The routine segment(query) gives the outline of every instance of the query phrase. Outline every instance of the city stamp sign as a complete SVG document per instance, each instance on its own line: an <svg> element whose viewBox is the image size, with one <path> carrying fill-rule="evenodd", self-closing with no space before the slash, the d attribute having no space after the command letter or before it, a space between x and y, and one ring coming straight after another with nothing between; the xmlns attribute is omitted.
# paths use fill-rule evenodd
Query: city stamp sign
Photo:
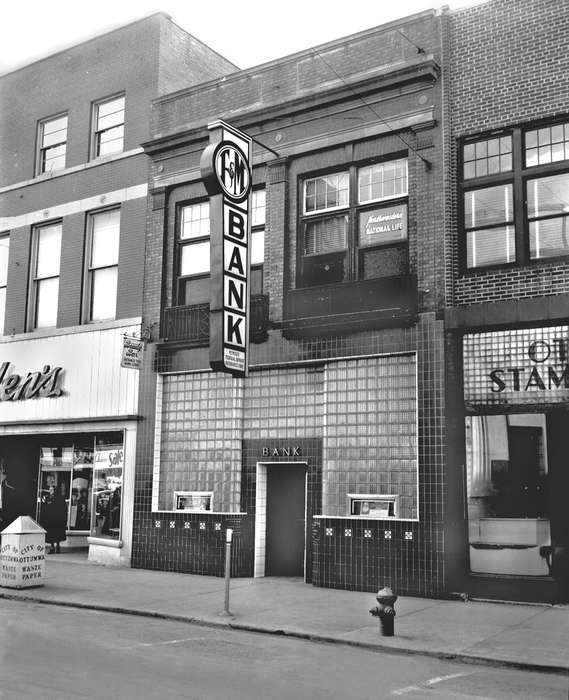
<svg viewBox="0 0 569 700"><path fill-rule="evenodd" d="M200 164L203 181L210 198L211 278L210 313L210 365L214 371L220 371L243 377L248 374L250 273L250 206L252 141L250 137L222 121L208 125L211 141L202 154Z"/></svg>

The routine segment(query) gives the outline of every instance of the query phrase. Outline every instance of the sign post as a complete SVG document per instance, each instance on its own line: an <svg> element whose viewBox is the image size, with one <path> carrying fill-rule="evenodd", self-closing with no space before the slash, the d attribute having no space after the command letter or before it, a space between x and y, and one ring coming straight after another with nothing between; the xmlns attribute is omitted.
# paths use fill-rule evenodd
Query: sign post
<svg viewBox="0 0 569 700"><path fill-rule="evenodd" d="M244 377L248 375L250 272L250 209L252 141L249 136L221 120L209 125L210 143L203 152L200 163L202 179L210 197L211 278L210 315L210 365L213 370L229 373L235 376Z"/></svg>
<svg viewBox="0 0 569 700"><path fill-rule="evenodd" d="M230 587L231 567L231 551L233 530L228 528L226 531L225 565L225 591L224 612L225 616L230 614L229 607Z"/></svg>

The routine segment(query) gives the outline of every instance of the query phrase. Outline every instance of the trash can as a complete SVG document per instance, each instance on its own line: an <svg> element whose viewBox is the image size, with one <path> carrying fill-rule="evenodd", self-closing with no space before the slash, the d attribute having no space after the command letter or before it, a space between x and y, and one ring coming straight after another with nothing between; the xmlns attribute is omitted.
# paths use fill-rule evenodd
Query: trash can
<svg viewBox="0 0 569 700"><path fill-rule="evenodd" d="M34 520L28 516L20 516L4 529L0 534L0 587L19 588L44 586L45 568L45 530Z"/></svg>

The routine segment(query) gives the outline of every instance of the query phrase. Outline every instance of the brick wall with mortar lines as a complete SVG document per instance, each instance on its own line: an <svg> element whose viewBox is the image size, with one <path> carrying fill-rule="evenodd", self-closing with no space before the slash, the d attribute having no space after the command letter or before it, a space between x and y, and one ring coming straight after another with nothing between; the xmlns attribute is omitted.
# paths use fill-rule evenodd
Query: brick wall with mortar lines
<svg viewBox="0 0 569 700"><path fill-rule="evenodd" d="M236 66L203 43L169 20L165 16L161 16L160 31L158 95L165 95L184 88L191 84L203 82L221 75L228 74L237 70Z"/></svg>
<svg viewBox="0 0 569 700"><path fill-rule="evenodd" d="M445 73L452 128L448 141L450 153L448 167L455 184L458 180L457 159L460 138L498 128L528 123L532 120L557 117L569 114L569 56L566 50L566 38L569 31L569 3L565 0L491 0L481 5L448 14L443 20L448 23L448 73ZM569 292L569 265L557 261L502 271L479 271L460 276L458 272L458 226L456 184L449 200L451 204L447 242L447 269L452 271L455 281L454 294L449 293L448 301L458 305L512 298L557 294Z"/></svg>
<svg viewBox="0 0 569 700"><path fill-rule="evenodd" d="M0 176L0 186L27 180L34 177L35 144L38 120L64 112L68 112L67 168L89 161L89 148L92 102L125 91L126 95L126 109L125 150L136 148L148 135L148 103L157 93L158 24L155 16L133 24L76 46L1 77L0 82L0 100L3 116L0 126L0 160L3 164Z"/></svg>
<svg viewBox="0 0 569 700"><path fill-rule="evenodd" d="M164 98L154 103L152 113L152 131L154 135L171 133L187 128L188 124L203 123L237 110L258 109L290 99L312 96L314 90L323 87L342 86L342 81L335 75L334 71L344 79L376 69L388 69L418 57L416 45L420 46L426 54L432 53L437 57L440 53L440 38L438 32L438 19L430 12L426 12L406 22L397 22L367 31L317 48L324 60L311 50L230 75L222 82L217 81ZM406 40L398 30L402 31L410 41Z"/></svg>

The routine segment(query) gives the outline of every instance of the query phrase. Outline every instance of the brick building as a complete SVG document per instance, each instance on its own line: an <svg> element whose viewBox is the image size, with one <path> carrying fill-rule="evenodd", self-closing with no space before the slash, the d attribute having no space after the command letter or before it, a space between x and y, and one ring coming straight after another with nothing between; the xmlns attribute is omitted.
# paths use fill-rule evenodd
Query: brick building
<svg viewBox="0 0 569 700"><path fill-rule="evenodd" d="M139 427L132 566L221 575L226 528L234 529L233 572L237 576L294 575L320 586L367 590L388 582L400 593L439 595L445 590L444 331L444 194L442 136L441 15L429 11L159 98L152 103L152 136L143 146L152 160L143 313L153 330L141 376L140 403L147 418ZM209 370L210 291L209 200L200 173L200 157L208 142L208 124L220 118L253 136L250 374L244 380Z"/></svg>
<svg viewBox="0 0 569 700"><path fill-rule="evenodd" d="M445 318L448 368L448 472L462 498L449 501L448 516L455 522L454 539L446 544L455 551L452 578L456 589L487 597L546 601L567 600L569 571L569 473L567 469L569 377L567 359L569 332L569 246L566 229L569 222L569 62L565 44L569 25L569 4L564 0L492 0L482 5L447 15L448 49L445 62L445 84L448 88L447 141L448 148L447 291ZM462 503L468 504L466 520Z"/></svg>
<svg viewBox="0 0 569 700"><path fill-rule="evenodd" d="M21 513L42 519L42 503L51 485L67 499L67 546L90 546L91 559L130 563L136 435L138 420L138 370L120 367L123 335L140 335L142 319L142 281L147 200L147 159L140 144L149 138L149 105L152 98L233 70L234 66L175 25L166 15L158 13L62 51L0 77L0 453L2 472L7 484L2 491L2 517L4 525Z"/></svg>

